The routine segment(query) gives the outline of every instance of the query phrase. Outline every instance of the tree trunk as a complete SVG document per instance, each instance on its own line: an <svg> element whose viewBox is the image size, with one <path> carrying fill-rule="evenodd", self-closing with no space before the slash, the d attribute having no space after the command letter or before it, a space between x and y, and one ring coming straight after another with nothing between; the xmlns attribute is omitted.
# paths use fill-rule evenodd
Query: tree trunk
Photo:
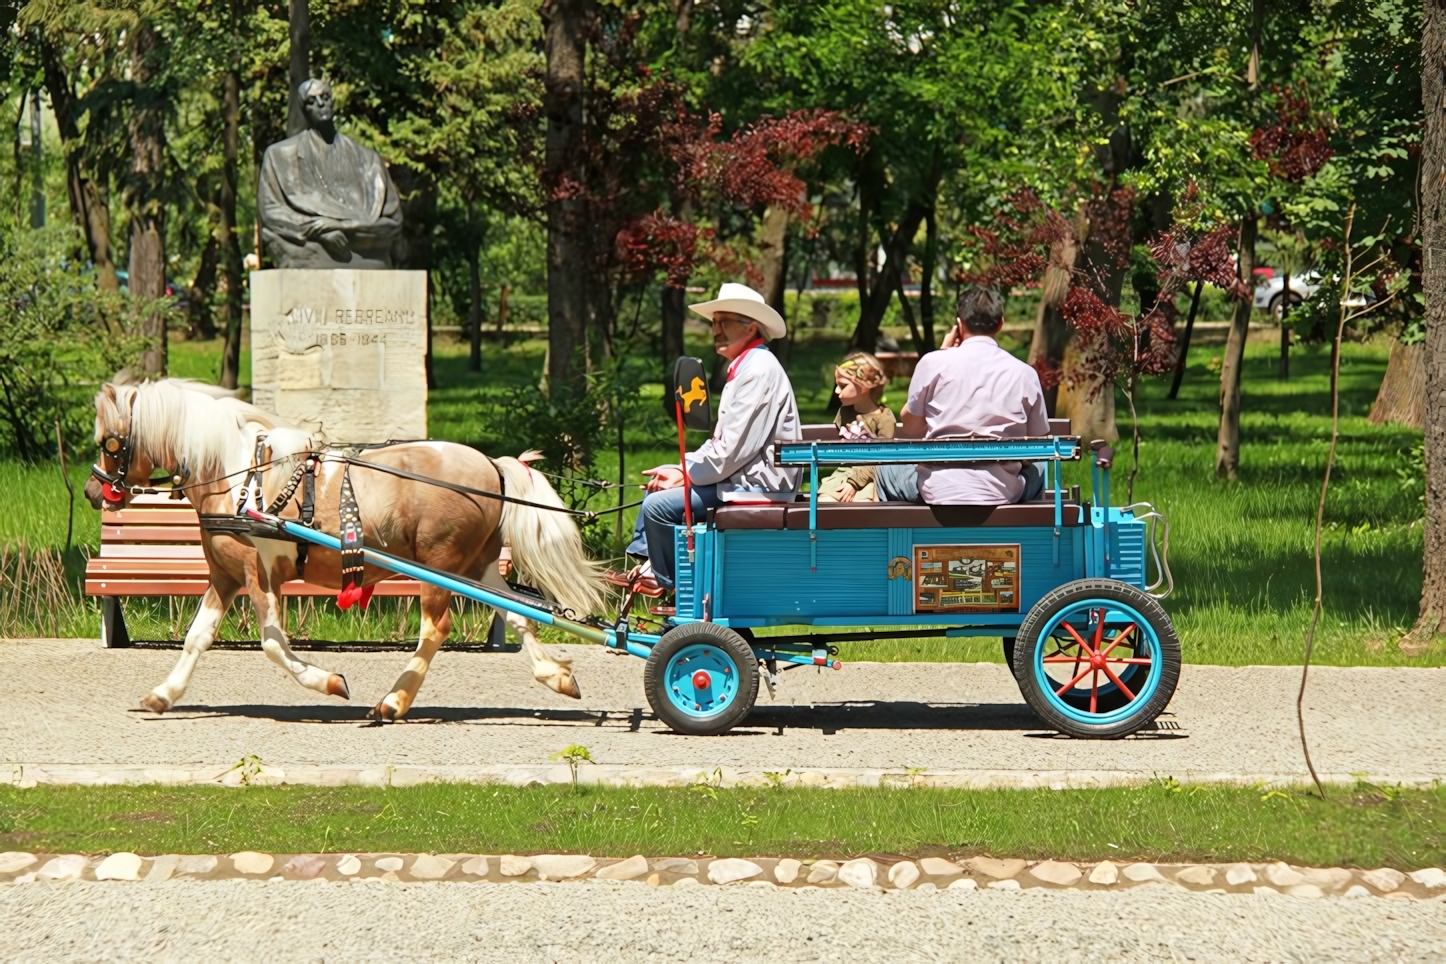
<svg viewBox="0 0 1446 964"><path fill-rule="evenodd" d="M1418 429L1424 429L1426 416L1426 353L1423 344L1406 345L1393 341L1386 372L1369 416L1371 422L1377 424L1395 423Z"/></svg>
<svg viewBox="0 0 1446 964"><path fill-rule="evenodd" d="M468 261L469 289L469 312L468 323L469 345L469 370L473 372L481 372L481 337L483 320L480 266L481 233L475 221L475 205L468 201L468 220L470 248Z"/></svg>
<svg viewBox="0 0 1446 964"><path fill-rule="evenodd" d="M310 76L309 49L309 0L289 0L288 16L289 24L288 104L287 137L307 129L308 125L302 109L302 100L298 93L298 88Z"/></svg>
<svg viewBox="0 0 1446 964"><path fill-rule="evenodd" d="M586 323L588 315L589 255L584 239L584 200L576 194L587 179L584 137L584 71L586 51L585 27L592 9L592 0L546 0L541 9L545 30L546 73L544 87L544 108L546 119L544 184L550 195L546 203L549 342L548 381L550 388L579 398L585 390L585 372L580 355L586 348Z"/></svg>
<svg viewBox="0 0 1446 964"><path fill-rule="evenodd" d="M41 41L40 52L46 86L56 119L65 158L67 193L72 218L84 237L91 260L97 272L97 285L102 290L114 292L119 288L111 240L110 212L103 193L82 169L82 142L75 115L74 95L58 49L47 41Z"/></svg>
<svg viewBox="0 0 1446 964"><path fill-rule="evenodd" d="M149 24L143 23L134 30L131 43L131 70L136 89L130 117L129 133L132 154L126 204L131 218L128 285L132 298L146 302L160 301L166 295L163 190L165 156L164 145L164 115L161 92L151 86L152 76L150 60L157 43L156 33ZM142 324L142 335L147 344L142 357L142 370L149 376L163 376L167 368L166 313L158 311L147 314Z"/></svg>
<svg viewBox="0 0 1446 964"><path fill-rule="evenodd" d="M884 237L886 260L866 297L861 297L859 321L852 340L853 345L860 350L871 352L876 350L879 328L897 287L901 282L908 248L927 212L924 205L916 201L909 204L898 226L891 234ZM864 287L862 279L859 286Z"/></svg>
<svg viewBox="0 0 1446 964"><path fill-rule="evenodd" d="M202 252L196 274L188 290L186 314L188 340L211 340L217 335L211 303L215 290L220 249L216 236L212 235L207 240Z"/></svg>
<svg viewBox="0 0 1446 964"><path fill-rule="evenodd" d="M1166 398L1173 400L1177 398L1188 362L1188 355L1204 282L1197 280L1195 284L1185 327L1179 344L1171 386Z"/></svg>
<svg viewBox="0 0 1446 964"><path fill-rule="evenodd" d="M686 293L684 288L665 285L661 292L662 342L662 354L665 373L670 372L676 359L685 353L684 330L686 315Z"/></svg>
<svg viewBox="0 0 1446 964"><path fill-rule="evenodd" d="M935 334L935 311L933 286L937 269L938 247L938 232L936 212L937 198L930 205L925 216L926 238L920 264L921 269L919 303L919 313L923 344L920 354L935 350L937 346Z"/></svg>
<svg viewBox="0 0 1446 964"><path fill-rule="evenodd" d="M1446 248L1446 188L1438 176L1422 177L1422 243L1426 330L1423 352L1425 368L1425 424L1424 445L1426 468L1423 581L1420 616L1412 635L1425 644L1440 630L1446 614L1446 266L1435 263L1435 254ZM1421 162L1423 171L1440 171L1446 164L1446 113L1437 108L1446 94L1446 1L1425 0L1422 71L1423 103L1427 105Z"/></svg>
<svg viewBox="0 0 1446 964"><path fill-rule="evenodd" d="M30 107L30 126L32 161L32 194L30 216L31 229L40 229L46 225L46 203L44 187L44 167L40 93L38 87L30 91L29 99Z"/></svg>
<svg viewBox="0 0 1446 964"><path fill-rule="evenodd" d="M221 309L224 340L221 376L221 386L234 390L238 386L243 307L243 264L237 224L237 212L240 123L240 77L234 61L223 77L223 167L219 237L226 296ZM233 0L231 7L231 21L233 25L240 23L239 0Z"/></svg>
<svg viewBox="0 0 1446 964"><path fill-rule="evenodd" d="M1238 277L1247 285L1247 294L1235 303L1221 371L1220 405L1221 409L1216 456L1216 477L1233 480L1238 478L1240 454L1241 381L1244 355L1253 305L1253 277L1257 231L1257 222L1253 213L1241 223L1238 259Z"/></svg>
<svg viewBox="0 0 1446 964"><path fill-rule="evenodd" d="M1041 297L1028 358L1030 365L1047 367L1057 373L1062 372L1070 334L1069 327L1061 309L1083 250L1082 242L1088 231L1088 220L1082 206L1077 212L1073 228L1067 236L1052 243L1048 265L1045 271L1041 288ZM1045 389L1046 408L1051 416L1057 415L1060 384L1057 378L1056 383Z"/></svg>

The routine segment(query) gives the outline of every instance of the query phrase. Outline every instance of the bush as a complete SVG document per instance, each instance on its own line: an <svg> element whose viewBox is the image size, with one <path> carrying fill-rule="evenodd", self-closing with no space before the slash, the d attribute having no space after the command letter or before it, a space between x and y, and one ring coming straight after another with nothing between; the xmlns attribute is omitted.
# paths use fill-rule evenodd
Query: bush
<svg viewBox="0 0 1446 964"><path fill-rule="evenodd" d="M68 258L77 241L70 225L58 225L37 230L12 230L0 239L0 303L7 317L0 327L0 452L35 462L53 455L55 425L59 423L68 445L79 448L90 435L93 421L91 397L97 386L118 369L133 363L140 353L137 333L142 308L123 295L98 291L92 271Z"/></svg>

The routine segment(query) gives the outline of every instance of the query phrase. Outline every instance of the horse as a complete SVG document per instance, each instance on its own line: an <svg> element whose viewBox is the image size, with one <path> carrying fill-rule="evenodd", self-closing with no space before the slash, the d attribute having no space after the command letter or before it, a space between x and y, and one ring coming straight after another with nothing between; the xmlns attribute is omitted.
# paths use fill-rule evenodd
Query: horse
<svg viewBox="0 0 1446 964"><path fill-rule="evenodd" d="M95 398L95 440L101 453L84 492L94 508L123 509L132 486L147 486L156 469L169 472L199 513L234 515L243 492L270 507L285 488L294 491L302 462L315 459L315 526L334 535L341 529L340 511L344 475L349 475L366 546L507 591L496 564L504 541L511 546L512 564L522 578L559 605L581 616L596 612L602 605L601 566L586 556L578 528L547 481L516 458L490 458L470 447L441 441L391 443L364 451L364 461L486 492L504 494L515 502L473 495L369 469L329 449L323 432L304 429L236 398L224 390L177 378L134 384L105 383ZM304 661L289 646L278 592L282 583L301 576L297 542L203 528L201 541L210 581L174 669L140 703L158 715L170 710L185 691L198 660L216 639L224 613L244 586L255 609L263 652L302 686L330 696L351 699L346 678ZM406 715L439 648L450 634L450 591L424 583L421 592L421 632L415 652L393 687L369 712L372 719L392 722ZM581 697L570 659L546 653L522 617L508 613L508 622L521 636L536 679L562 696ZM342 553L311 544L303 564L307 582L343 589ZM368 588L391 573L368 563L349 590L364 603ZM297 494L277 514L294 520L300 517ZM255 494L247 488L251 468L260 468Z"/></svg>

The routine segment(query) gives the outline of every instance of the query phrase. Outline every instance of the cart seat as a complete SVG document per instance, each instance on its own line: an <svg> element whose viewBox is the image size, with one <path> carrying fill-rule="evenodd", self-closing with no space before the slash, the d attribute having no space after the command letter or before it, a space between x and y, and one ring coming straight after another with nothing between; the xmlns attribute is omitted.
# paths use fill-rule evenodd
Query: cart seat
<svg viewBox="0 0 1446 964"><path fill-rule="evenodd" d="M936 528L1054 526L1054 504L1049 501L995 506L951 505L919 505L903 503L820 503L817 509L817 528L823 530L889 528ZM806 503L768 505L725 505L710 511L710 521L720 530L758 529L771 530L808 530L809 510ZM1070 501L1064 504L1063 525L1073 527L1081 524L1079 503Z"/></svg>

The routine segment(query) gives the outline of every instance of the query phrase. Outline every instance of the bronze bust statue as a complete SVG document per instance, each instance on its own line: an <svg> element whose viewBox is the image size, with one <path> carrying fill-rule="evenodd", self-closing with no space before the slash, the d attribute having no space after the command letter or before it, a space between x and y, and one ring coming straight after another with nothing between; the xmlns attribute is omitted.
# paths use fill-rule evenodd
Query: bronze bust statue
<svg viewBox="0 0 1446 964"><path fill-rule="evenodd" d="M263 157L257 200L262 240L271 259L281 268L315 268L392 269L393 249L400 237L402 221L397 191L380 156L335 130L332 91L327 80L306 80L299 89L309 129L270 146Z"/></svg>

